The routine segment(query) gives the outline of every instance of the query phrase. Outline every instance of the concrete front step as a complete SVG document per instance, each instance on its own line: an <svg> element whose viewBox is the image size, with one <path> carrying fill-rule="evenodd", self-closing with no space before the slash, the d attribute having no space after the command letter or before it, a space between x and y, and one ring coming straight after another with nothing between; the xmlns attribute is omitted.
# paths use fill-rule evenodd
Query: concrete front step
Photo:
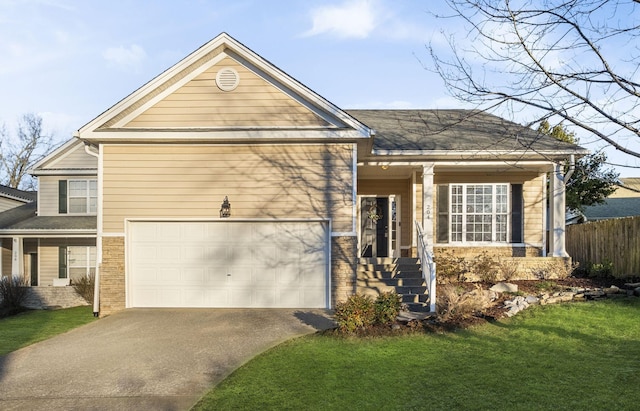
<svg viewBox="0 0 640 411"><path fill-rule="evenodd" d="M401 265L403 264L408 265L415 264L419 264L419 259L416 258L404 257L395 258L389 257L367 258L359 258L359 264L374 264Z"/></svg>
<svg viewBox="0 0 640 411"><path fill-rule="evenodd" d="M420 278L356 278L356 286L368 287L373 286L383 285L395 287L418 287L425 286L424 279Z"/></svg>
<svg viewBox="0 0 640 411"><path fill-rule="evenodd" d="M427 288L425 284L418 259L417 258L361 258L357 267L356 289L359 294L369 295L374 298L383 292L394 292L400 295L402 301L409 311L423 313L429 311Z"/></svg>

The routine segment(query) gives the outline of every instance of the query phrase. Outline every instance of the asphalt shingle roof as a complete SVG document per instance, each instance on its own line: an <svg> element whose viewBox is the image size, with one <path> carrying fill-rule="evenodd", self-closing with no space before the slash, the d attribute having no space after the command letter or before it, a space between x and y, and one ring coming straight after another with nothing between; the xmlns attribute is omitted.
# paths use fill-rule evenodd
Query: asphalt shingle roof
<svg viewBox="0 0 640 411"><path fill-rule="evenodd" d="M6 231L17 230L39 230L48 231L81 230L96 230L97 226L97 216L36 216L37 206L37 202L32 202L0 213L0 230Z"/></svg>
<svg viewBox="0 0 640 411"><path fill-rule="evenodd" d="M4 196L15 199L22 200L29 202L36 201L37 197L37 192L33 191L26 191L17 189L4 185L0 185L0 196Z"/></svg>
<svg viewBox="0 0 640 411"><path fill-rule="evenodd" d="M376 130L373 149L377 150L464 151L494 151L498 150L522 152L528 151L585 154L587 151L576 145L565 143L539 133L534 130L487 113L475 110L345 110L351 115L364 124Z"/></svg>

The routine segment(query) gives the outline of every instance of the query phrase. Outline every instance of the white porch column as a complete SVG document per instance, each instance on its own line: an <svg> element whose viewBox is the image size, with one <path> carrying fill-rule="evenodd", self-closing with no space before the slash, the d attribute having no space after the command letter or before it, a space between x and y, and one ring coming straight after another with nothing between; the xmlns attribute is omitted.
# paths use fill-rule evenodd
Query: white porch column
<svg viewBox="0 0 640 411"><path fill-rule="evenodd" d="M12 271L11 269L12 276L24 276L24 268L23 245L23 237L13 237L12 240Z"/></svg>
<svg viewBox="0 0 640 411"><path fill-rule="evenodd" d="M552 257L568 257L565 246L565 211L566 207L565 196L565 176L562 164L555 164L553 172L551 173L550 184L551 197L550 200L550 227L552 231L550 236L551 254Z"/></svg>
<svg viewBox="0 0 640 411"><path fill-rule="evenodd" d="M422 199L422 223L424 231L424 240L430 252L433 252L434 236L433 202L434 180L434 164L423 164L423 178L422 182L423 186Z"/></svg>

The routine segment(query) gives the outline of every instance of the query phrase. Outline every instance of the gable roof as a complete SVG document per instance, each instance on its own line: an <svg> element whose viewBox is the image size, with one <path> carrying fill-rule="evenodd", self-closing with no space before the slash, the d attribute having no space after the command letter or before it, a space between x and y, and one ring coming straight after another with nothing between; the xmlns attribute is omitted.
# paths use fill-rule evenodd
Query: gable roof
<svg viewBox="0 0 640 411"><path fill-rule="evenodd" d="M476 110L347 110L348 113L375 130L372 151L373 155L417 155L446 156L464 153L470 156L474 155L481 156L485 154L522 156L524 154L541 157L549 157L587 154L587 150L575 145L563 142L497 116Z"/></svg>
<svg viewBox="0 0 640 411"><path fill-rule="evenodd" d="M26 191L17 189L4 185L0 185L0 197L3 197L22 202L27 203L35 201L37 197L37 192L33 191Z"/></svg>
<svg viewBox="0 0 640 411"><path fill-rule="evenodd" d="M93 149L86 147L84 142L77 138L72 138L62 144L34 165L28 172L34 176L50 174L83 175L92 175L97 173L97 158L85 152L89 150L97 155Z"/></svg>
<svg viewBox="0 0 640 411"><path fill-rule="evenodd" d="M275 66L227 34L222 33L186 57L175 65L159 75L79 129L75 135L89 141L129 141L142 139L146 141L164 141L173 140L188 141L266 139L355 139L370 138L370 129ZM302 109L303 113L311 114L320 120L317 124L299 125L292 121L290 125L279 123L272 124L221 124L207 121L228 109L224 104L202 114L204 121L194 121L192 125L164 121L158 105L194 81L216 93L220 93L219 86L213 72L206 72L222 61L228 61L239 66L274 90L272 94L283 95ZM152 126L140 117L153 111L165 126ZM238 95L231 91L226 96L230 103ZM210 77L197 77L205 74ZM203 97L195 95L196 100Z"/></svg>

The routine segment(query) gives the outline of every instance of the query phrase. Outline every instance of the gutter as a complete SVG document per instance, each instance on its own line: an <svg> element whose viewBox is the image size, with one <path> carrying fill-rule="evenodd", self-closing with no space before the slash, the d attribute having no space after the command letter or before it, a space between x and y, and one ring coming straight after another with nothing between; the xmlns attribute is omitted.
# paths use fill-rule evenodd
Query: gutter
<svg viewBox="0 0 640 411"><path fill-rule="evenodd" d="M93 313L94 317L99 317L99 297L100 269L99 269L102 258L102 250L101 241L98 245L98 235L96 238L97 251L96 249L96 262L94 280L94 290ZM90 150L89 144L85 143L84 149L87 154L99 159L99 154L96 153Z"/></svg>

